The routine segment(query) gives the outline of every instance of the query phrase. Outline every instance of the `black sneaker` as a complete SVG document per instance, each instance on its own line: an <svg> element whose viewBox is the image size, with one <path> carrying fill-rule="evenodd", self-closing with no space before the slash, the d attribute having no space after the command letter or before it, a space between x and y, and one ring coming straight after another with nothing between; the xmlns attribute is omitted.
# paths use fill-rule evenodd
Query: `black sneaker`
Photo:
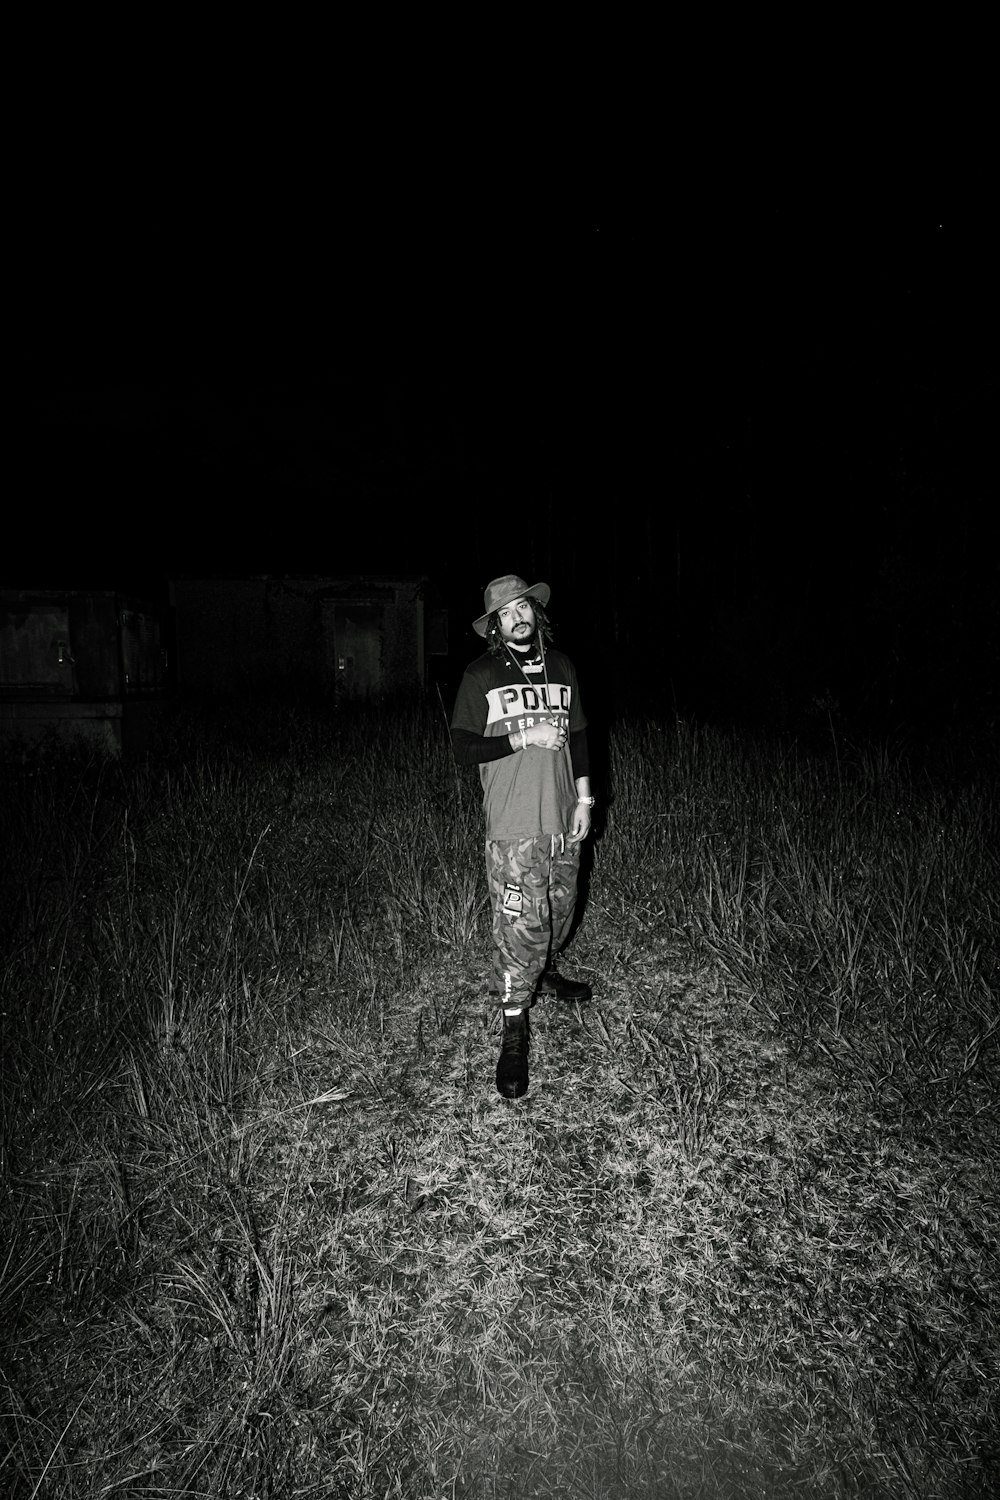
<svg viewBox="0 0 1000 1500"><path fill-rule="evenodd" d="M536 989L537 996L567 1002L583 1002L592 999L592 988L584 982L570 980L561 975L555 968L550 966L541 976Z"/></svg>
<svg viewBox="0 0 1000 1500"><path fill-rule="evenodd" d="M528 1087L528 1067L529 1033L528 1010L524 1009L514 1016L503 1015L503 1031L500 1054L496 1071L496 1085L499 1093L506 1098L519 1098L526 1092Z"/></svg>

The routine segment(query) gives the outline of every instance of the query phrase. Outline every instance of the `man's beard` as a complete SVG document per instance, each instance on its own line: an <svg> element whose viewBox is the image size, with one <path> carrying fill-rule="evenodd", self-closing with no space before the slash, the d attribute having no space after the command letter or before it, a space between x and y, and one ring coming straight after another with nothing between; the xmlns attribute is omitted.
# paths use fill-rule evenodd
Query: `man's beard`
<svg viewBox="0 0 1000 1500"><path fill-rule="evenodd" d="M531 625L525 630L515 628L509 644L522 649L535 647L537 639L537 625Z"/></svg>

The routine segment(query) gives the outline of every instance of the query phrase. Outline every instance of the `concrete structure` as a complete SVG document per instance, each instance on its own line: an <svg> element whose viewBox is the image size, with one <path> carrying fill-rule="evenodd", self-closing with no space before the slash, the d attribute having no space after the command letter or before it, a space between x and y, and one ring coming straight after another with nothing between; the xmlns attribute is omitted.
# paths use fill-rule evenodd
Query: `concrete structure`
<svg viewBox="0 0 1000 1500"><path fill-rule="evenodd" d="M36 745L48 738L81 743L111 754L144 746L150 724L164 703L167 671L164 612L149 603L109 590L61 590L0 588L0 738Z"/></svg>
<svg viewBox="0 0 1000 1500"><path fill-rule="evenodd" d="M226 578L177 577L169 585L175 632L177 686L182 694L233 696L262 691L295 691L325 695L336 701L365 699L422 685L426 677L425 600L426 580L421 576L400 577L366 575L340 578L301 576Z"/></svg>

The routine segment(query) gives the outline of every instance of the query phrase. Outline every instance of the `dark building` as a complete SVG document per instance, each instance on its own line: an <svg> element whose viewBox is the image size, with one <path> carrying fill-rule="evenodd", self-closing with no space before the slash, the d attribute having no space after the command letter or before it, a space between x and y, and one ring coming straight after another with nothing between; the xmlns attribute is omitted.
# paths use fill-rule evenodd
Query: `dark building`
<svg viewBox="0 0 1000 1500"><path fill-rule="evenodd" d="M112 590L4 589L0 590L0 737L35 745L48 737L80 742L113 754L143 745L151 721L162 706L166 689L165 611L150 603Z"/></svg>
<svg viewBox="0 0 1000 1500"><path fill-rule="evenodd" d="M422 686L427 679L427 656L448 649L441 611L426 611L427 580L420 576L363 575L340 578L304 576L220 578L177 577L171 581L170 594L174 622L176 682L181 694L231 696L274 688L327 696L337 701L363 699Z"/></svg>

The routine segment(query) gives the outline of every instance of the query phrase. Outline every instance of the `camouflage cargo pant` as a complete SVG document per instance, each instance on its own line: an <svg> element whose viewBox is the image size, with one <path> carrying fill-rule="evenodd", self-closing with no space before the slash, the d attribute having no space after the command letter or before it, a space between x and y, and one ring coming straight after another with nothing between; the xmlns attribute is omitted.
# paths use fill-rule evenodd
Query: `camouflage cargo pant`
<svg viewBox="0 0 1000 1500"><path fill-rule="evenodd" d="M486 865L493 912L494 959L490 989L504 1006L529 1006L537 983L547 964L554 960L567 939L575 908L580 860L580 843L571 844L563 835L543 835L538 837L486 842Z"/></svg>

